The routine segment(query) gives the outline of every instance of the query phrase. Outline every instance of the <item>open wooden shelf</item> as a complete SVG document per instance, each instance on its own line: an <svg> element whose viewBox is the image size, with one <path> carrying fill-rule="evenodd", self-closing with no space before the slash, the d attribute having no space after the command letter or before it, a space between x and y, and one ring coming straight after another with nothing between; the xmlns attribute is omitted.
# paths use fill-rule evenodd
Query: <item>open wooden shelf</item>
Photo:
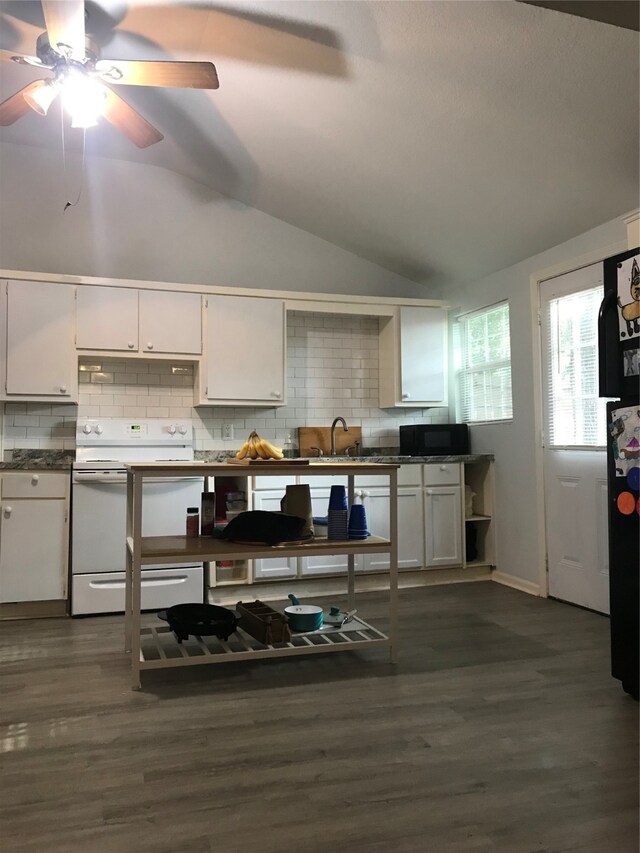
<svg viewBox="0 0 640 853"><path fill-rule="evenodd" d="M169 626L145 627L140 630L140 669L153 669L175 666L194 665L236 660L326 652L377 646L389 646L389 637L362 619L356 618L342 628L327 626L317 631L293 635L289 641L265 645L239 628L225 641L212 636L202 637L193 635L179 644Z"/></svg>
<svg viewBox="0 0 640 853"><path fill-rule="evenodd" d="M276 545L238 543L209 537L163 536L163 537L141 537L141 565L153 565L165 563L178 563L192 561L203 562L265 558L277 556L312 556L330 553L357 554L371 552L385 552L390 550L391 544L389 540L378 537L371 536L364 540L335 540L324 537L295 543L283 543ZM133 537L127 537L127 546L129 550L133 554Z"/></svg>

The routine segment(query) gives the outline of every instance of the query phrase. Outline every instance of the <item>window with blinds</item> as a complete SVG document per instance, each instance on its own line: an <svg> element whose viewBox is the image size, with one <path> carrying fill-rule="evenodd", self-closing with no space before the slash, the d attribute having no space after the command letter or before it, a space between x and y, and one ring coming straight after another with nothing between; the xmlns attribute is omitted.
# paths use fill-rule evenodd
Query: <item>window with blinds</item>
<svg viewBox="0 0 640 853"><path fill-rule="evenodd" d="M512 400L509 307L507 303L502 303L458 318L457 335L457 387L461 422L473 423L512 419Z"/></svg>
<svg viewBox="0 0 640 853"><path fill-rule="evenodd" d="M547 364L546 390L547 396L547 446L568 446L589 447L604 446L606 442L606 409L598 395L598 353L597 320L604 289L600 286L549 299L542 325L546 328Z"/></svg>

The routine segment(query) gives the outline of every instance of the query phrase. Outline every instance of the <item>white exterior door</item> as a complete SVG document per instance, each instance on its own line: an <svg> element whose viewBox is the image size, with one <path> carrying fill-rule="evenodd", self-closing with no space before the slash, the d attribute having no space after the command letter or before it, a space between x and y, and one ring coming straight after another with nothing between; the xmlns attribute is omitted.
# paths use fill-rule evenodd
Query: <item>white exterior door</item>
<svg viewBox="0 0 640 853"><path fill-rule="evenodd" d="M609 613L605 401L598 398L597 314L603 294L601 264L596 264L540 283L544 431L543 440L545 515L549 596L605 613Z"/></svg>

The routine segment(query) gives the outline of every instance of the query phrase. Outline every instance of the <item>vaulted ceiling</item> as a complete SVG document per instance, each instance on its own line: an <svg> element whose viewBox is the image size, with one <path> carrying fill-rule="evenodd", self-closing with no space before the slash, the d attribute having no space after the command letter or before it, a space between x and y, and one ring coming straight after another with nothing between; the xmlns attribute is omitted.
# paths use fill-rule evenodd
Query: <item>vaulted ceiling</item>
<svg viewBox="0 0 640 853"><path fill-rule="evenodd" d="M163 132L165 140L141 151L104 121L86 133L87 154L151 164L173 170L418 282L469 281L510 265L639 206L638 37L635 31L511 0L353 2L349 0L188 2L145 2L98 0L87 3L87 30L95 35L104 58L210 60L216 64L221 86L215 91L123 87L127 100ZM0 48L34 54L36 37L44 28L40 3L29 0L0 2ZM45 118L31 112L14 125L0 129L0 141L61 149L61 119L56 105ZM0 67L0 101L41 74L37 69L4 62ZM82 131L74 131L67 144L80 146Z"/></svg>

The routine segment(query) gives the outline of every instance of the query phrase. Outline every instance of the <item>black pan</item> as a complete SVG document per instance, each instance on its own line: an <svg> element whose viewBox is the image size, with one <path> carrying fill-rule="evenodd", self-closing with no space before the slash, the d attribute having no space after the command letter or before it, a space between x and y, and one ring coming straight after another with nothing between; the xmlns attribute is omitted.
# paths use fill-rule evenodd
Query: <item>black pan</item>
<svg viewBox="0 0 640 853"><path fill-rule="evenodd" d="M225 642L236 629L238 623L238 619L234 611L220 606L198 603L184 603L172 606L165 611L158 611L158 617L168 622L179 643L187 639L191 635L203 636L214 635Z"/></svg>

